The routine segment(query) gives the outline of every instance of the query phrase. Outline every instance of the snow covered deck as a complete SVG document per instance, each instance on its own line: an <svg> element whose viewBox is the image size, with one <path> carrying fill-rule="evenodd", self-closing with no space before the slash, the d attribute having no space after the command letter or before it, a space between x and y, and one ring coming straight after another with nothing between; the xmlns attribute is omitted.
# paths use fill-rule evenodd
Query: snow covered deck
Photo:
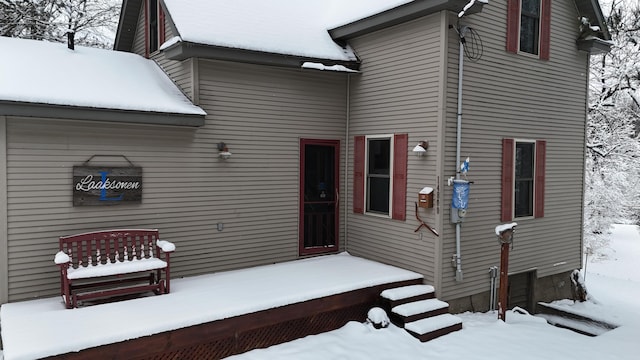
<svg viewBox="0 0 640 360"><path fill-rule="evenodd" d="M101 349L112 354L115 348L107 349L108 344L127 343L134 339L150 339L156 347L167 346L167 342L177 344L180 337L197 337L214 340L213 333L229 333L229 324L222 323L235 319L235 326L246 327L252 314L261 314L259 321L290 321L314 315L312 311L337 311L344 306L362 306L367 297L378 296L382 290L400 283L422 283L420 274L356 257L344 253L246 269L179 279L172 282L172 293L164 295L140 298L66 310L61 297L3 304L0 313L4 360L32 359L77 352L86 349ZM215 330L211 324L217 324L226 330ZM283 313L275 313L269 309L282 309ZM148 344L136 347L149 348ZM198 331L207 333L198 336Z"/></svg>

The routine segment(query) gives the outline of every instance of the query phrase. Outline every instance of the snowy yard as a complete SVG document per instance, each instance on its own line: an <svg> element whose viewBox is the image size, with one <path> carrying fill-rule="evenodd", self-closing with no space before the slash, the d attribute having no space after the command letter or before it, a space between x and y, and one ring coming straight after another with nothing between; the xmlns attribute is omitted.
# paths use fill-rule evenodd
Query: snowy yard
<svg viewBox="0 0 640 360"><path fill-rule="evenodd" d="M497 313L467 313L459 315L463 320L463 330L422 344L400 328L394 327L378 330L364 324L351 322L339 330L298 340L266 349L256 350L229 358L235 360L275 360L285 359L308 360L345 359L353 360L400 359L458 360L463 359L519 360L564 359L596 360L611 359L637 359L640 352L640 254L640 234L636 226L618 225L614 230L611 246L606 251L608 259L588 263L585 280L592 300L586 303L575 304L571 301L559 301L557 305L570 307L577 311L621 326L598 337L590 337L549 325L541 318L508 312L506 324L497 320Z"/></svg>
<svg viewBox="0 0 640 360"><path fill-rule="evenodd" d="M463 320L463 330L422 344L403 330L393 326L378 331L366 324L352 322L338 330L239 355L229 358L234 360L267 359L323 360L330 359L368 360L385 359L506 359L634 359L640 351L640 275L638 261L640 257L640 234L636 226L620 225L615 227L610 248L604 251L607 258L589 262L585 279L591 298L589 302L576 304L567 300L556 302L556 306L569 307L577 311L621 326L598 337L589 337L548 325L542 318L507 312L507 324L497 320L497 313L470 313L458 314ZM123 302L66 310L58 298L6 304L2 308L2 333L5 349L5 360L31 359L53 353L59 353L134 337L200 322L299 301L305 298L347 291L352 287L372 285L376 282L396 281L414 278L417 274L346 255L336 255L264 267L260 269L266 279L278 279L285 273L295 276L318 267L335 269L334 276L325 276L326 286L320 290L317 286L300 289L300 281L292 292L285 291L294 287L280 282L264 281L260 290L268 295L255 302L255 294L237 290L244 284L255 284L253 269L175 280L172 294L128 301L126 307L122 307ZM179 323L159 323L155 315L127 329L103 327L96 330L94 324L116 313L125 318L137 311L138 318L149 312L149 300L157 309L150 314L163 313L168 316L160 318L179 319ZM79 323L77 333L95 332L84 338L70 338L66 332L59 332L60 326L76 317L86 320ZM214 292L201 284L209 278L215 278L217 286ZM188 313L178 316L177 300L187 303ZM212 306L212 302L224 300L234 306ZM28 343L36 337L40 345L36 348ZM205 309L226 309L210 312L203 316ZM294 263L297 269L302 271L291 272Z"/></svg>

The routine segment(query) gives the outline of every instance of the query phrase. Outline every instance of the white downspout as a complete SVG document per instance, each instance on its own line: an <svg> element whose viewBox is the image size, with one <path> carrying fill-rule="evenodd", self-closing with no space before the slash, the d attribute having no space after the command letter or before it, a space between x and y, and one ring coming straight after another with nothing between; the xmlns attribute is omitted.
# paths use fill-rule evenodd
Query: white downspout
<svg viewBox="0 0 640 360"><path fill-rule="evenodd" d="M457 105L456 152L456 180L460 179L460 171L459 166L461 158L461 144L462 122L462 91L463 79L464 57L464 34L468 28L462 26L459 30L459 60L458 83ZM456 281L463 282L463 274L461 256L461 223L457 221L455 229L456 251L455 257L456 271Z"/></svg>

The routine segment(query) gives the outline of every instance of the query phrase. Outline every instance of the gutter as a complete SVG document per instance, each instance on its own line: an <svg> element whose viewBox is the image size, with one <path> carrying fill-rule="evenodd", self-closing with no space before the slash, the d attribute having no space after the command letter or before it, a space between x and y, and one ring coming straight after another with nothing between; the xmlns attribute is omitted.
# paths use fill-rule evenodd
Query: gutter
<svg viewBox="0 0 640 360"><path fill-rule="evenodd" d="M166 113L160 112L95 108L75 106L57 105L37 103L29 103L5 101L0 101L0 115L28 117L50 118L72 120L105 121L105 122L162 125L192 127L199 127L204 125L204 121L205 115L193 114Z"/></svg>
<svg viewBox="0 0 640 360"><path fill-rule="evenodd" d="M237 62L253 64L297 68L301 68L304 63L318 63L328 67L337 66L342 66L354 71L358 71L361 63L357 60L347 61L330 59L312 58L295 55L282 54L236 48L200 44L179 40L161 49L167 59L181 61L188 58L198 58Z"/></svg>

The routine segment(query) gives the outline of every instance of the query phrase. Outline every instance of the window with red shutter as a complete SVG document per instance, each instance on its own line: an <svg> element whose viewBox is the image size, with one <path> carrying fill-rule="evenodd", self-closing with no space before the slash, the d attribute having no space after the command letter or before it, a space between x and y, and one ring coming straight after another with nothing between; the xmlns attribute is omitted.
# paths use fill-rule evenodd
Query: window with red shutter
<svg viewBox="0 0 640 360"><path fill-rule="evenodd" d="M354 180L353 203L354 213L369 213L389 216L397 220L406 220L407 156L408 134L397 134L392 136L354 136Z"/></svg>
<svg viewBox="0 0 640 360"><path fill-rule="evenodd" d="M404 221L406 218L406 198L407 178L408 134L396 134L394 137L394 146L393 183L392 206L392 218L396 220L400 220Z"/></svg>
<svg viewBox="0 0 640 360"><path fill-rule="evenodd" d="M546 141L542 140L537 140L535 146L535 171L534 194L535 198L534 203L534 217L538 218L540 217L544 217L545 189L546 163Z"/></svg>
<svg viewBox="0 0 640 360"><path fill-rule="evenodd" d="M155 52L156 52L165 40L165 25L164 27L165 15L163 9L157 0L146 0L145 3L145 46L146 44L145 53L146 57Z"/></svg>
<svg viewBox="0 0 640 360"><path fill-rule="evenodd" d="M510 139L503 139L502 168L502 180L501 221L505 222L510 221L514 218L531 217L539 218L544 216L546 149L546 141L542 140L530 141L525 141Z"/></svg>
<svg viewBox="0 0 640 360"><path fill-rule="evenodd" d="M354 155L353 198L353 213L364 213L364 189L365 185L364 181L365 165L365 136L354 136Z"/></svg>
<svg viewBox="0 0 640 360"><path fill-rule="evenodd" d="M550 52L551 1L552 0L507 0L507 23L506 46L507 51L515 53L521 52L536 55L541 59L548 60Z"/></svg>

